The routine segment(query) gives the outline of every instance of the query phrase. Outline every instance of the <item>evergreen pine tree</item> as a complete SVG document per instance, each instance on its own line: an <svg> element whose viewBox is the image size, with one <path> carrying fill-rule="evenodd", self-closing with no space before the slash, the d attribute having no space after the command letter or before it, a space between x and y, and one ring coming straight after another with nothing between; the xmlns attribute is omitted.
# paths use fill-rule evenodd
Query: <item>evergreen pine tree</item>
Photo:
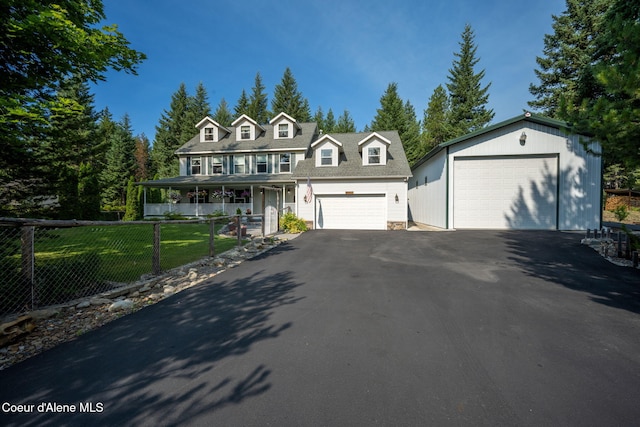
<svg viewBox="0 0 640 427"><path fill-rule="evenodd" d="M268 108L268 101L267 94L263 91L265 90L260 73L257 73L255 78L254 85L252 89L252 93L249 99L249 106L247 115L260 124L265 124L269 121L270 115Z"/></svg>
<svg viewBox="0 0 640 427"><path fill-rule="evenodd" d="M217 108L212 117L212 119L221 125L226 127L230 127L233 121L233 117L224 98L222 98Z"/></svg>
<svg viewBox="0 0 640 427"><path fill-rule="evenodd" d="M397 83L394 82L389 84L385 92L380 99L380 108L377 109L377 113L369 127L370 131L398 130L400 132L405 127L406 123L404 102L397 93Z"/></svg>
<svg viewBox="0 0 640 427"><path fill-rule="evenodd" d="M187 141L182 139L187 132L185 132L187 127L186 123L189 98L186 88L186 84L182 83L179 88L172 96L169 110L164 111L156 128L156 134L151 153L151 158L155 169L161 178L177 176L179 173L178 159L174 152ZM193 136L195 128L189 130Z"/></svg>
<svg viewBox="0 0 640 427"><path fill-rule="evenodd" d="M345 109L342 115L339 117L336 125L332 132L337 133L347 133L356 132L356 128L355 123L350 114L348 110Z"/></svg>
<svg viewBox="0 0 640 427"><path fill-rule="evenodd" d="M318 107L315 114L314 113L313 121L317 124L318 128L318 130L322 130L324 133L325 124L325 120L323 111L320 105Z"/></svg>
<svg viewBox="0 0 640 427"><path fill-rule="evenodd" d="M234 108L235 117L236 119L244 114L249 115L250 112L249 107L249 99L247 95L245 90L243 88L241 95L236 104Z"/></svg>
<svg viewBox="0 0 640 427"><path fill-rule="evenodd" d="M599 34L604 14L612 0L566 0L566 9L561 15L552 17L553 21L552 27L554 32L544 36L543 56L535 58L539 68L534 71L540 84L530 84L529 90L535 99L527 103L530 107L549 117L558 118L561 98L574 99L576 95L576 89L581 71L590 64L595 51L595 36Z"/></svg>
<svg viewBox="0 0 640 427"><path fill-rule="evenodd" d="M187 106L183 124L181 127L181 134L179 139L182 143L180 145L185 143L198 134L198 130L194 126L204 118L210 115L211 108L208 99L208 94L203 84L199 83L196 88L196 92L194 96L188 97Z"/></svg>
<svg viewBox="0 0 640 427"><path fill-rule="evenodd" d="M275 86L274 95L271 105L272 114L278 114L281 112L288 114L299 122L308 122L311 118L308 101L303 97L302 93L298 91L297 83L289 67L287 67L282 78L281 83Z"/></svg>
<svg viewBox="0 0 640 427"><path fill-rule="evenodd" d="M475 37L471 26L467 24L462 34L462 39L459 52L454 53L455 58L449 73L447 86L450 98L450 111L449 122L454 132L455 137L463 135L485 127L494 117L493 109L487 109L489 84L482 89L481 83L486 71L475 72L474 68L480 60L476 56L477 47L474 42Z"/></svg>
<svg viewBox="0 0 640 427"><path fill-rule="evenodd" d="M424 112L423 129L423 136L426 152L440 144L447 141L453 137L453 134L448 116L449 112L449 100L446 91L442 85L439 85L434 91L429 100L427 108Z"/></svg>
<svg viewBox="0 0 640 427"><path fill-rule="evenodd" d="M78 194L78 176L81 163L95 161L99 147L96 136L98 116L93 109L93 95L90 94L88 84L77 77L71 77L63 82L56 96L73 107L63 110L57 110L49 118L49 124L48 137L43 145L44 151L38 158L45 163L40 170L47 183L46 187L51 188L52 194L57 195L59 208L56 217L60 219L77 219L79 215L80 202Z"/></svg>
<svg viewBox="0 0 640 427"><path fill-rule="evenodd" d="M135 185L135 181L133 176L131 176L127 184L126 199L126 205L125 214L123 218L124 221L133 221L139 219L138 190Z"/></svg>
<svg viewBox="0 0 640 427"><path fill-rule="evenodd" d="M96 168L89 163L81 163L78 174L78 189L77 189L79 204L78 215L78 219L85 220L98 220L100 217L100 203L101 199L100 192L100 187L98 179L98 174Z"/></svg>
<svg viewBox="0 0 640 427"><path fill-rule="evenodd" d="M627 174L632 175L632 170L640 166L640 86L640 3L623 0L614 0L603 19L600 33L595 40L596 49L589 65L583 69L577 87L576 101L567 100L568 107L561 109L561 116L572 122L578 131L587 134L592 134L601 145L604 153L605 162L609 165L620 163L624 165Z"/></svg>
<svg viewBox="0 0 640 427"><path fill-rule="evenodd" d="M135 159L134 155L135 147L135 138L133 137L129 118L126 114L120 123L119 122L110 140L110 146L106 156L107 162L105 168L102 172L101 177L103 191L102 194L102 201L104 205L120 206L124 205L126 198L126 190L128 177L132 176L135 170Z"/></svg>
<svg viewBox="0 0 640 427"><path fill-rule="evenodd" d="M403 128L399 130L399 133L409 164L412 164L426 153L426 149L422 141L420 129L420 123L417 119L415 109L411 103L407 100L404 105L405 119L405 124Z"/></svg>
<svg viewBox="0 0 640 427"><path fill-rule="evenodd" d="M324 126L325 124L324 130L323 128L324 133L331 133L335 132L336 125L336 121L332 109L330 108L327 113L327 115L324 121Z"/></svg>

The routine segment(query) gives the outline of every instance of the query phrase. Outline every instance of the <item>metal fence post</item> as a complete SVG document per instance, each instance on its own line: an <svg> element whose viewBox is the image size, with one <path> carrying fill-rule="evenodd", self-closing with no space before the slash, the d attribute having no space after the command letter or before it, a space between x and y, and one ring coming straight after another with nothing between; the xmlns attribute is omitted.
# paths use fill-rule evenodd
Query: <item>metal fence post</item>
<svg viewBox="0 0 640 427"><path fill-rule="evenodd" d="M209 256L214 258L215 254L215 218L211 218L210 222L209 223Z"/></svg>
<svg viewBox="0 0 640 427"><path fill-rule="evenodd" d="M34 268L35 264L34 255L35 257L34 242L35 226L23 226L21 229L21 260L22 274L25 285L30 286L31 302L31 308L35 307L35 303L36 299L34 282L35 276Z"/></svg>
<svg viewBox="0 0 640 427"><path fill-rule="evenodd" d="M152 267L152 275L158 275L161 273L160 258L160 223L153 223L153 244Z"/></svg>

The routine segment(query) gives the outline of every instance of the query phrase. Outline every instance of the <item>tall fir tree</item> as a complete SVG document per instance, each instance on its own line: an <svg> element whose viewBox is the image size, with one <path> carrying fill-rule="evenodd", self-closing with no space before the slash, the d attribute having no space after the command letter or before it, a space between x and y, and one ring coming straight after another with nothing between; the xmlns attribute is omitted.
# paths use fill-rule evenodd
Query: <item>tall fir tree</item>
<svg viewBox="0 0 640 427"><path fill-rule="evenodd" d="M127 184L126 197L126 203L125 214L123 218L124 221L134 221L140 219L139 214L140 209L139 208L138 189L135 184L135 180L133 176L131 176Z"/></svg>
<svg viewBox="0 0 640 427"><path fill-rule="evenodd" d="M241 95L236 104L234 108L235 118L236 119L244 114L249 115L250 112L249 107L249 99L247 95L245 90L243 88Z"/></svg>
<svg viewBox="0 0 640 427"><path fill-rule="evenodd" d="M449 114L449 99L446 91L442 85L439 85L434 91L429 100L427 107L424 112L423 129L423 138L426 152L430 150L441 143L445 142L453 137L453 133L450 127Z"/></svg>
<svg viewBox="0 0 640 427"><path fill-rule="evenodd" d="M355 123L348 110L345 109L342 114L338 119L337 123L332 132L337 133L349 133L356 132L356 127Z"/></svg>
<svg viewBox="0 0 640 427"><path fill-rule="evenodd" d="M591 63L596 48L595 40L600 31L604 15L612 0L566 0L566 10L558 16L552 16L553 24L553 33L544 35L543 56L536 57L537 69L533 70L540 83L536 84L530 84L529 91L535 99L527 103L530 107L540 113L553 118L559 118L559 110L562 98L575 100L578 82L582 70Z"/></svg>
<svg viewBox="0 0 640 427"><path fill-rule="evenodd" d="M172 177L179 175L179 169L178 160L175 151L187 141L183 139L187 125L185 124L188 117L189 97L186 86L183 82L177 91L172 95L169 110L165 110L161 116L159 123L156 127L156 133L151 153L151 157L154 167L160 178Z"/></svg>
<svg viewBox="0 0 640 427"><path fill-rule="evenodd" d="M577 87L576 101L567 100L567 108L561 108L561 117L571 122L579 132L592 135L602 146L606 165L623 164L628 176L634 176L633 171L640 166L640 3L623 0L615 0L607 11L602 22L601 31L595 40L596 48L590 62L582 71Z"/></svg>
<svg viewBox="0 0 640 427"><path fill-rule="evenodd" d="M233 120L233 116L230 111L227 104L226 99L222 98L219 103L212 117L215 121L221 125L226 127L230 127Z"/></svg>
<svg viewBox="0 0 640 427"><path fill-rule="evenodd" d="M324 123L325 126L323 130L324 133L330 133L335 132L336 127L337 125L334 114L331 108L330 108L327 113Z"/></svg>
<svg viewBox="0 0 640 427"><path fill-rule="evenodd" d="M260 73L256 73L254 84L252 92L249 98L249 102L247 115L260 124L265 124L269 121L270 115L268 108L268 98L265 92L265 86L263 85Z"/></svg>
<svg viewBox="0 0 640 427"><path fill-rule="evenodd" d="M377 131L394 130L398 131L405 152L408 159L416 149L415 145L419 143L419 123L416 117L414 108L409 102L405 103L398 94L396 82L389 84L385 92L380 99L381 106L377 109L377 113L372 122L366 131Z"/></svg>
<svg viewBox="0 0 640 427"><path fill-rule="evenodd" d="M102 187L102 201L104 205L119 206L125 205L126 200L126 188L129 177L133 175L135 171L135 139L132 133L130 121L128 115L125 115L122 120L118 123L115 131L110 139L110 145L106 157L107 163L101 175Z"/></svg>
<svg viewBox="0 0 640 427"><path fill-rule="evenodd" d="M205 117L210 115L211 109L208 99L208 95L206 89L200 81L196 88L195 96L188 96L187 107L184 119L184 124L181 128L181 133L179 140L184 144L196 135L199 131L194 126Z"/></svg>
<svg viewBox="0 0 640 427"><path fill-rule="evenodd" d="M299 122L307 122L311 120L311 115L308 102L298 89L297 83L290 68L286 67L281 82L275 86L274 93L274 97L271 104L271 111L275 114L283 112L291 116Z"/></svg>
<svg viewBox="0 0 640 427"><path fill-rule="evenodd" d="M85 220L96 220L100 218L100 210L101 196L97 170L91 163L81 163L78 174L78 198L80 202L78 212L78 219Z"/></svg>
<svg viewBox="0 0 640 427"><path fill-rule="evenodd" d="M323 111L321 106L318 106L318 107L312 119L317 125L318 126L318 130L323 130L324 133L325 121L325 119Z"/></svg>
<svg viewBox="0 0 640 427"><path fill-rule="evenodd" d="M397 83L394 82L389 84L385 92L380 99L380 108L378 108L375 116L369 127L370 131L399 130L405 126L405 114L404 103L398 94L397 89Z"/></svg>
<svg viewBox="0 0 640 427"><path fill-rule="evenodd" d="M399 133L409 164L412 164L420 158L427 152L422 140L420 128L421 126L420 121L417 120L415 109L408 99L404 104L405 120L405 124L404 128L399 130Z"/></svg>
<svg viewBox="0 0 640 427"><path fill-rule="evenodd" d="M475 67L480 59L476 57L477 47L474 42L475 36L471 26L467 23L461 37L460 52L454 52L455 59L449 72L447 87L449 92L450 102L450 109L449 122L454 132L454 136L460 136L482 128L491 122L494 116L493 110L486 107L488 100L490 83L482 87L482 81L485 75L485 70L475 73Z"/></svg>

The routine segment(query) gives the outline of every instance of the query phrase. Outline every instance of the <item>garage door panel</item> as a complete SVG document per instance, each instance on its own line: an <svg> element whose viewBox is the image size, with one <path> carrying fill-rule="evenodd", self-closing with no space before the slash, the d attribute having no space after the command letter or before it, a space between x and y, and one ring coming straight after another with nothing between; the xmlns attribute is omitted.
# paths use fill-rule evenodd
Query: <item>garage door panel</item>
<svg viewBox="0 0 640 427"><path fill-rule="evenodd" d="M545 156L482 157L460 158L454 159L453 212L455 228L520 229L555 229L557 222L557 156Z"/></svg>
<svg viewBox="0 0 640 427"><path fill-rule="evenodd" d="M383 195L338 195L334 196L316 196L316 223L318 229L349 229L382 230L386 229L386 197Z"/></svg>

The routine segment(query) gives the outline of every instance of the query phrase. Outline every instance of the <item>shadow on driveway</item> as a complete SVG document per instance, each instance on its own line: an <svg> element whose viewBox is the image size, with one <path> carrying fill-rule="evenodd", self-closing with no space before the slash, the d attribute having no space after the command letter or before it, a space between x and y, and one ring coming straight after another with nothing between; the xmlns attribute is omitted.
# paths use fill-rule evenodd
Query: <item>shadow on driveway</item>
<svg viewBox="0 0 640 427"><path fill-rule="evenodd" d="M506 231L500 234L513 254L508 258L515 262L528 275L564 286L570 289L590 294L592 301L616 308L640 314L640 271L629 267L617 266L597 255L593 249L580 244L581 237L580 233L543 232L537 231L525 232L521 231L515 232ZM616 280L612 280L611 269L615 269ZM571 258L571 264L565 261ZM568 257L567 253L575 256Z"/></svg>
<svg viewBox="0 0 640 427"><path fill-rule="evenodd" d="M270 390L270 369L265 363L246 368L246 377L234 377L218 372L216 383L207 382L208 371L224 369L225 361L249 351L255 343L277 337L291 326L290 322L275 325L269 318L277 307L298 302L291 292L299 285L292 280L290 271L266 276L260 270L236 280L194 287L97 330L0 373L1 382L0 401L15 404L49 402L79 405L78 398L83 395L95 408L98 403L105 404L101 414L62 414L58 417L66 424L117 424L142 425L148 419L164 420L164 424L184 422ZM38 412L18 415L1 414L3 425L57 425L56 414ZM20 396L16 395L7 384L20 384ZM48 378L48 384L43 388L41 378Z"/></svg>

